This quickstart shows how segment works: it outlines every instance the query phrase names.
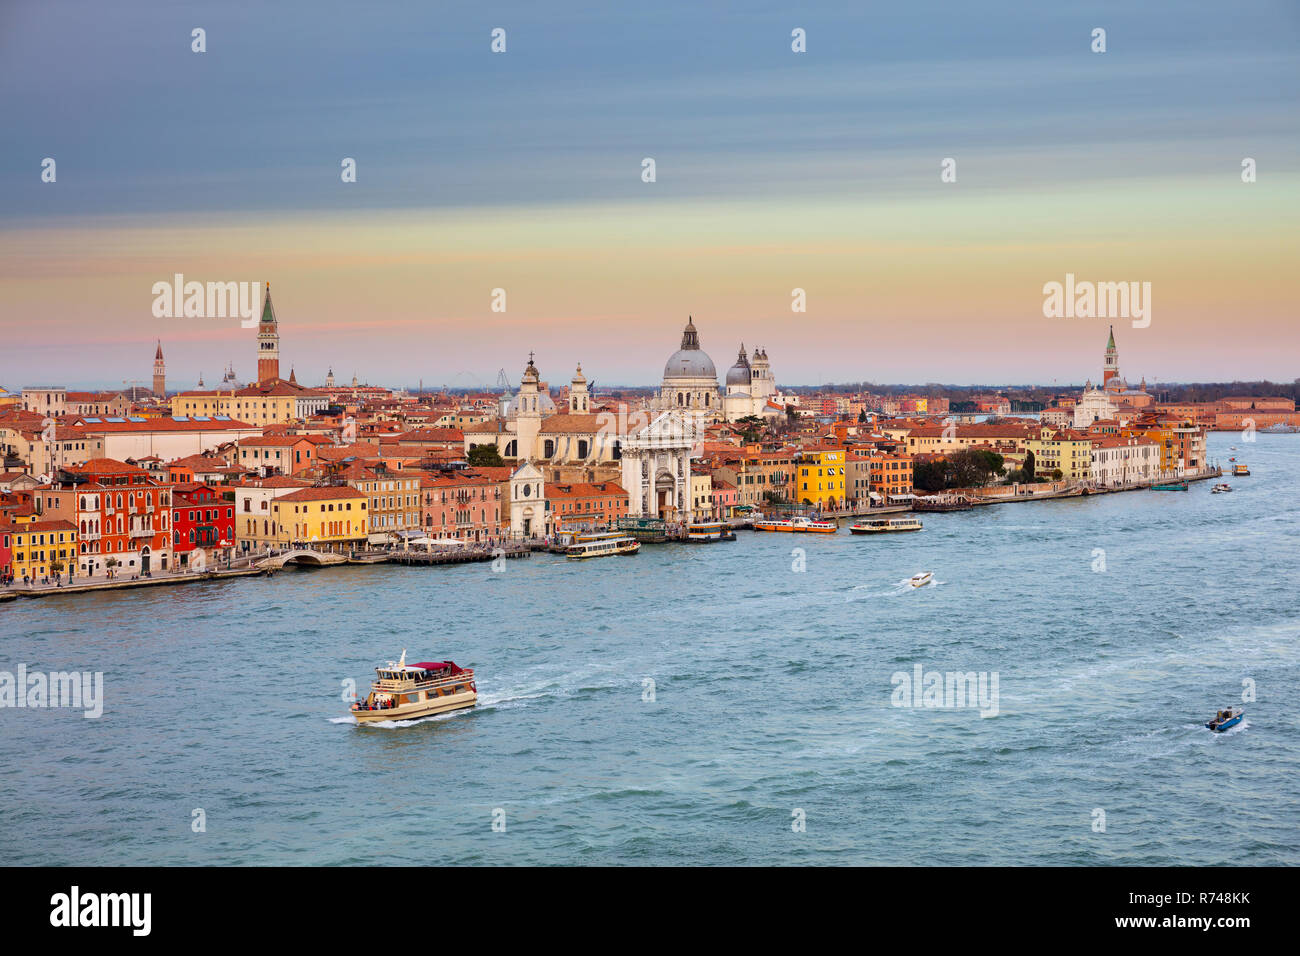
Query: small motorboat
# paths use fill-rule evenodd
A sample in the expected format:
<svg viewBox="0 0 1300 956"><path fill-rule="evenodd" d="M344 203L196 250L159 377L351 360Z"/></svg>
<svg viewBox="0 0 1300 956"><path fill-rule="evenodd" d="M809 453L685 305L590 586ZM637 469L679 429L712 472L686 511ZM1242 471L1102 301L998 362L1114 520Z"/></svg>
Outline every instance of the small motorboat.
<svg viewBox="0 0 1300 956"><path fill-rule="evenodd" d="M1236 457L1234 456L1235 457L1230 457L1229 460L1231 462L1236 462Z"/></svg>
<svg viewBox="0 0 1300 956"><path fill-rule="evenodd" d="M1244 710L1228 708L1217 713L1215 718L1205 724L1207 728L1215 732L1223 732L1239 724L1244 717Z"/></svg>
<svg viewBox="0 0 1300 956"><path fill-rule="evenodd" d="M1212 486L1211 492L1215 494L1231 492L1233 489L1228 483L1219 483Z"/></svg>
<svg viewBox="0 0 1300 956"><path fill-rule="evenodd" d="M910 586L914 588L919 588L927 585L931 583L933 577L933 573L928 571L918 573L912 576L909 580Z"/></svg>

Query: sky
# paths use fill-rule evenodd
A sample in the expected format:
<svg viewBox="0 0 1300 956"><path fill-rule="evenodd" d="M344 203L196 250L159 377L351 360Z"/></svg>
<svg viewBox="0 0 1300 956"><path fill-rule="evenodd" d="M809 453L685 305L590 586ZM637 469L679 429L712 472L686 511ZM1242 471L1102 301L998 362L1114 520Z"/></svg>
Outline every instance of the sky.
<svg viewBox="0 0 1300 956"><path fill-rule="evenodd" d="M1297 264L1300 254L1300 6L1293 2L931 3L784 2L528 3L4 0L0 23L0 387L44 382L104 388L150 377L155 341L162 341L171 389L216 382L229 362L243 381L255 376L255 331L229 318L155 317L153 284L169 280L273 282L284 374L318 385L326 374L392 385L489 387L501 368L515 382L532 351L546 380L566 383L577 362L596 383L656 385L690 314L722 377L742 343L767 349L778 382L1078 383L1099 375L1109 319L1044 317L1045 282L1150 282L1150 325L1115 321L1122 373L1135 382L1297 378ZM343 159L356 160L356 182L341 181ZM791 50L793 29L806 31L806 53ZM493 29L505 29L505 53L491 51ZM1255 160L1256 182L1241 181L1244 158ZM1093 29L1106 30L1106 52L1093 52ZM206 52L192 51L194 28L205 30ZM41 181L44 159L55 159L55 182ZM792 311L793 289L803 289L807 311ZM643 159L655 160L655 182L643 182ZM955 182L940 177L946 158L955 160ZM505 289L505 312L493 311L495 289Z"/></svg>

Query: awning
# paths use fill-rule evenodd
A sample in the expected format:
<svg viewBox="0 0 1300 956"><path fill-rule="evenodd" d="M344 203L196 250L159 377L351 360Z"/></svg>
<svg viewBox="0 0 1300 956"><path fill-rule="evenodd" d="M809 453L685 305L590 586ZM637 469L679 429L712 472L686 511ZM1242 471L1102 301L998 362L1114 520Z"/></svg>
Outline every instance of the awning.
<svg viewBox="0 0 1300 956"><path fill-rule="evenodd" d="M451 661L443 662L420 662L408 666L407 670L413 668L434 671L450 668L453 674L461 673L462 669L457 666Z"/></svg>
<svg viewBox="0 0 1300 956"><path fill-rule="evenodd" d="M869 492L869 496L872 500L879 501L883 500L882 496L878 493L874 492Z"/></svg>
<svg viewBox="0 0 1300 956"><path fill-rule="evenodd" d="M892 494L888 497L892 500L911 500L916 497L914 494L908 493L902 494Z"/></svg>
<svg viewBox="0 0 1300 956"><path fill-rule="evenodd" d="M391 538L388 533L378 533L376 534L369 534L367 538L368 543L373 544L380 544L390 542Z"/></svg>

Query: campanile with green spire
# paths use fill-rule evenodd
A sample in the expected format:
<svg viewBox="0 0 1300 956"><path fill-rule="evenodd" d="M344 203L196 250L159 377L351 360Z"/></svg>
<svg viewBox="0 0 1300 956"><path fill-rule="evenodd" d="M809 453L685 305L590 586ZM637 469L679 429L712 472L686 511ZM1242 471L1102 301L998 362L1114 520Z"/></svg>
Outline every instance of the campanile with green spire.
<svg viewBox="0 0 1300 956"><path fill-rule="evenodd" d="M266 285L264 305L258 328L258 350L257 379L259 384L272 383L279 380L279 344L278 325L272 304L269 280Z"/></svg>
<svg viewBox="0 0 1300 956"><path fill-rule="evenodd" d="M1102 388L1112 379L1118 377L1119 373L1117 349L1115 342L1112 325L1110 329L1109 339L1105 352Z"/></svg>

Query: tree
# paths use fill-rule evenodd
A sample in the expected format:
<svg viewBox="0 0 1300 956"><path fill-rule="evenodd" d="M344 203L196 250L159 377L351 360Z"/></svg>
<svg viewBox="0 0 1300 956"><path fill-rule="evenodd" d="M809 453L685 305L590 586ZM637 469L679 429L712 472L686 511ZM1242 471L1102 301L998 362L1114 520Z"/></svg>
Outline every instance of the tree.
<svg viewBox="0 0 1300 956"><path fill-rule="evenodd" d="M913 487L927 492L939 492L948 486L948 469L947 462L943 460L929 462L919 461L913 464Z"/></svg>
<svg viewBox="0 0 1300 956"><path fill-rule="evenodd" d="M1025 480L1032 481L1036 473L1036 460L1033 452L1030 450L1026 452L1025 460L1021 469L1025 475L1030 476Z"/></svg>
<svg viewBox="0 0 1300 956"><path fill-rule="evenodd" d="M1052 475L1053 480L1060 481L1063 477L1063 472L1058 468L1053 470Z"/></svg>
<svg viewBox="0 0 1300 956"><path fill-rule="evenodd" d="M496 446L488 444L472 446L467 455L467 461L470 466L488 467L505 465Z"/></svg>
<svg viewBox="0 0 1300 956"><path fill-rule="evenodd" d="M948 487L978 487L988 483L990 476L1003 473L1004 458L1000 454L978 449L963 449L947 457L949 469Z"/></svg>
<svg viewBox="0 0 1300 956"><path fill-rule="evenodd" d="M747 443L753 443L761 440L764 423L757 417L750 415L740 419L735 423L741 430L741 439Z"/></svg>

